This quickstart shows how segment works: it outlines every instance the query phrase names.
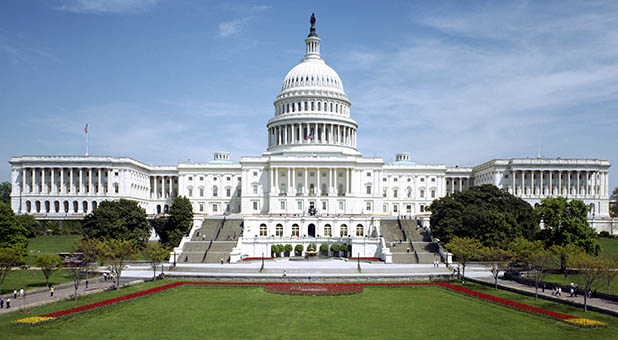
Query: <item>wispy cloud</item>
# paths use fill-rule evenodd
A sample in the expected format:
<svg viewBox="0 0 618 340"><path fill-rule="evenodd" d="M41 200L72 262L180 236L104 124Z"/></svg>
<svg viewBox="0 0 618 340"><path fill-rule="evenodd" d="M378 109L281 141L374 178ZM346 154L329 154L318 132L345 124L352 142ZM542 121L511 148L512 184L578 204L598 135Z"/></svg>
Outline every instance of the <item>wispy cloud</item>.
<svg viewBox="0 0 618 340"><path fill-rule="evenodd" d="M240 33L249 23L253 19L257 13L267 10L269 7L265 5L247 4L227 3L223 5L224 9L232 12L237 16L230 20L219 23L218 27L220 37L229 37Z"/></svg>
<svg viewBox="0 0 618 340"><path fill-rule="evenodd" d="M227 37L231 36L240 32L249 21L248 17L243 18L237 18L230 21L220 23L218 26L219 30L219 35L223 37Z"/></svg>
<svg viewBox="0 0 618 340"><path fill-rule="evenodd" d="M132 13L145 12L149 11L155 7L160 0L69 0L67 4L62 5L56 8L58 10L76 13Z"/></svg>

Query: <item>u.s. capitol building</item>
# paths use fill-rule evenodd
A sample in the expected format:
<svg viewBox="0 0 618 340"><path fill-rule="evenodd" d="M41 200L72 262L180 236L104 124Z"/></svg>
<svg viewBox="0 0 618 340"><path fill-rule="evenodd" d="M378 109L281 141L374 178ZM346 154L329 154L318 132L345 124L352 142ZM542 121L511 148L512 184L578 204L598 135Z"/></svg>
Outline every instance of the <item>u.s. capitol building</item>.
<svg viewBox="0 0 618 340"><path fill-rule="evenodd" d="M386 163L382 157L363 157L357 149L358 125L351 115L351 102L345 92L341 78L320 56L320 40L313 25L305 40L306 50L302 61L289 71L274 102L274 116L267 121L268 149L260 156L242 156L239 162L231 161L227 152L217 152L211 162L183 162L173 166L150 165L127 157L95 156L17 156L11 158L12 176L11 208L18 214L31 214L40 219L80 218L94 210L101 201L124 198L138 201L149 215L166 214L175 196L186 196L192 201L196 224L187 240L194 239L202 220L214 215L225 215L243 219L243 233L232 254L231 261L270 253L270 245L284 240L305 245L321 238L344 238L353 244L363 243L357 248L361 257L384 257L384 242L380 237L380 219L390 216L407 215L428 223L426 208L437 198L481 184L493 184L535 205L544 197L559 196L582 200L590 207L590 219L595 218L597 229L610 229L603 221L609 217L608 161L595 159L531 158L497 159L472 167L451 167L441 164L420 164L412 160L410 153L397 153L394 163Z"/></svg>

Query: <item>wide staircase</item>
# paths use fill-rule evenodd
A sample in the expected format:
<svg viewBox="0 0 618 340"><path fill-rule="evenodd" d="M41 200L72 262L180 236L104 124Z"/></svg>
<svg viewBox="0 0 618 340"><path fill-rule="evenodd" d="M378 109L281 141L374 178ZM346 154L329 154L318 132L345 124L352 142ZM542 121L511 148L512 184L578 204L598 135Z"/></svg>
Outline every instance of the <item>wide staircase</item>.
<svg viewBox="0 0 618 340"><path fill-rule="evenodd" d="M229 261L230 253L236 245L242 233L241 220L237 219L215 218L211 219L205 219L201 227L193 233L191 240L184 244L182 252L176 262L183 263L219 263L222 259L226 262Z"/></svg>
<svg viewBox="0 0 618 340"><path fill-rule="evenodd" d="M396 264L413 264L418 263L410 242L409 241L403 231L399 226L398 220L392 219L385 219L380 221L380 229L381 233L384 238L386 245L389 249L392 255L392 261Z"/></svg>
<svg viewBox="0 0 618 340"><path fill-rule="evenodd" d="M399 220L402 229L410 239L412 246L415 251L419 263L429 264L436 260L441 260L437 244L431 242L430 236L428 232L417 224L416 220Z"/></svg>

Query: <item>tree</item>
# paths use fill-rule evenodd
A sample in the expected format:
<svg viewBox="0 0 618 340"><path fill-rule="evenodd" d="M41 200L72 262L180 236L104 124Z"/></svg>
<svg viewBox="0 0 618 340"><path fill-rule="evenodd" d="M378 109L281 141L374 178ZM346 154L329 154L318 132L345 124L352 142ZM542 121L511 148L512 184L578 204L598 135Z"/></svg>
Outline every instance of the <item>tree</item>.
<svg viewBox="0 0 618 340"><path fill-rule="evenodd" d="M0 250L0 292L7 275L11 272L12 268L18 266L25 264L25 252L23 249L19 249L7 247L2 247Z"/></svg>
<svg viewBox="0 0 618 340"><path fill-rule="evenodd" d="M532 266L532 255L536 249L543 248L545 247L541 241L533 241L522 238L517 238L509 245L509 249L513 252L515 261L523 266L527 273L529 273L529 271Z"/></svg>
<svg viewBox="0 0 618 340"><path fill-rule="evenodd" d="M153 271L153 282L156 278L156 272L157 266L168 259L169 259L170 251L161 246L161 244L156 242L149 242L143 251L144 255L150 264Z"/></svg>
<svg viewBox="0 0 618 340"><path fill-rule="evenodd" d="M57 255L45 254L43 255L38 255L34 258L34 262L36 266L40 268L42 272L46 279L46 286L49 287L49 278L57 271L63 267L64 261Z"/></svg>
<svg viewBox="0 0 618 340"><path fill-rule="evenodd" d="M1 183L0 184L0 202L4 203L10 206L11 202L11 197L10 197L12 189L12 186L10 182L6 181Z"/></svg>
<svg viewBox="0 0 618 340"><path fill-rule="evenodd" d="M170 208L170 215L168 218L162 217L154 219L151 223L155 229L162 243L169 247L173 247L178 246L183 236L189 233L193 224L193 209L190 200L184 196L180 196L175 198Z"/></svg>
<svg viewBox="0 0 618 340"><path fill-rule="evenodd" d="M340 249L340 245L336 243L332 243L330 247L330 251L332 252L334 256L338 255L338 253Z"/></svg>
<svg viewBox="0 0 618 340"><path fill-rule="evenodd" d="M81 260L84 262L83 264L86 269L86 274L87 280L89 277L89 272L90 268L93 263L96 265L96 262L99 257L101 250L101 242L97 240L93 239L81 239L75 246L76 252L80 253Z"/></svg>
<svg viewBox="0 0 618 340"><path fill-rule="evenodd" d="M564 245L573 244L583 249L587 254L597 255L600 250L600 246L596 240L596 233L588 223L587 215L589 210L582 200L573 200L569 201L563 197L553 197L543 199L535 211L543 222L544 228L539 234L540 239L543 240L547 247L555 245Z"/></svg>
<svg viewBox="0 0 618 340"><path fill-rule="evenodd" d="M74 288L73 300L77 300L78 295L77 294L78 289L81 282L82 272L87 271L89 263L83 259L82 254L76 251L75 250L75 246L73 251L71 252L69 260L65 262L65 268L67 268Z"/></svg>
<svg viewBox="0 0 618 340"><path fill-rule="evenodd" d="M21 226L25 229L27 238L31 238L36 237L42 235L46 232L46 227L42 224L37 221L32 215L28 214L22 214L20 215L16 215L17 221Z"/></svg>
<svg viewBox="0 0 618 340"><path fill-rule="evenodd" d="M540 247L535 249L534 249L530 255L530 263L533 270L534 279L535 283L535 301L538 297L538 288L541 281L548 275L547 269L555 263L555 259L556 255L551 251Z"/></svg>
<svg viewBox="0 0 618 340"><path fill-rule="evenodd" d="M324 255L328 255L329 248L328 244L321 244L319 250L320 248L320 252Z"/></svg>
<svg viewBox="0 0 618 340"><path fill-rule="evenodd" d="M83 226L83 233L86 238L103 239L133 240L139 243L144 244L150 236L151 229L147 221L147 216L145 210L139 206L138 202L130 200L121 199L118 201L104 201L99 204L98 208L86 216Z"/></svg>
<svg viewBox="0 0 618 340"><path fill-rule="evenodd" d="M554 245L550 247L550 250L556 255L562 272L564 277L564 284L567 285L568 271L568 264L571 258L580 256L584 251L583 249L573 244L569 244L565 245Z"/></svg>
<svg viewBox="0 0 618 340"><path fill-rule="evenodd" d="M0 247L8 247L13 248L26 249L28 244L27 231L18 221L12 209L7 204L0 202Z"/></svg>
<svg viewBox="0 0 618 340"><path fill-rule="evenodd" d="M304 249L303 245L301 244L297 244L299 245L296 245L294 249L296 253L298 256L302 255L302 253Z"/></svg>
<svg viewBox="0 0 618 340"><path fill-rule="evenodd" d="M613 217L618 217L618 187L615 187L610 197L610 201L612 202L610 205L610 216Z"/></svg>
<svg viewBox="0 0 618 340"><path fill-rule="evenodd" d="M455 237L448 243L444 245L456 258L458 262L462 265L463 271L461 277L461 283L464 284L465 282L465 270L467 265L471 260L480 258L481 256L479 250L483 248L481 242L475 239L465 237L463 238L459 237Z"/></svg>
<svg viewBox="0 0 618 340"><path fill-rule="evenodd" d="M584 298L584 312L587 312L587 299L593 287L604 278L604 264L602 259L583 253L578 256L571 259L570 266L573 270L577 270L576 281L585 291Z"/></svg>
<svg viewBox="0 0 618 340"><path fill-rule="evenodd" d="M277 257L279 252L279 248L278 245L273 245L275 244L271 245L271 251L272 257Z"/></svg>
<svg viewBox="0 0 618 340"><path fill-rule="evenodd" d="M482 257L485 262L485 266L489 268L491 272L494 279L495 289L498 289L498 277L500 272L505 270L513 256L512 252L495 247L487 247L480 250Z"/></svg>
<svg viewBox="0 0 618 340"><path fill-rule="evenodd" d="M618 259L613 257L607 256L602 256L603 264L602 271L603 269L603 276L607 283L607 293L611 295L610 289L611 283L615 278L618 274Z"/></svg>
<svg viewBox="0 0 618 340"><path fill-rule="evenodd" d="M339 246L339 251L342 252L343 252L343 257L347 257L347 255L350 250L350 245L346 243L341 243Z"/></svg>
<svg viewBox="0 0 618 340"><path fill-rule="evenodd" d="M291 244L287 244L284 246L284 250L288 255L288 257L291 251L292 253L293 248Z"/></svg>
<svg viewBox="0 0 618 340"><path fill-rule="evenodd" d="M139 253L139 249L135 240L127 240L109 239L101 243L100 257L102 262L106 264L116 280L116 289L119 289L120 285L121 272L126 268L127 263L131 260L135 259Z"/></svg>
<svg viewBox="0 0 618 340"><path fill-rule="evenodd" d="M432 213L431 219L432 231L433 236L439 238L443 243L447 243L455 237L465 237L477 239L485 246L506 248L510 241L518 237L523 237L527 239L532 239L538 231L538 221L531 206L526 202L492 185L482 185L473 187L466 191L455 193L434 201L429 208Z"/></svg>

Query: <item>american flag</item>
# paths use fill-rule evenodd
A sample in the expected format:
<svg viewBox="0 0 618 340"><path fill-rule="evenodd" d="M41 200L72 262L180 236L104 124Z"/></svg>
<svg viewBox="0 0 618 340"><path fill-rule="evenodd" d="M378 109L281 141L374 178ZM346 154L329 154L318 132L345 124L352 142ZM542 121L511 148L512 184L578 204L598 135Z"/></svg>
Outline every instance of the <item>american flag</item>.
<svg viewBox="0 0 618 340"><path fill-rule="evenodd" d="M88 122L85 126L84 131L87 135L88 132Z"/></svg>
<svg viewBox="0 0 618 340"><path fill-rule="evenodd" d="M307 135L306 139L308 140L313 139L313 132L312 129L308 135Z"/></svg>

